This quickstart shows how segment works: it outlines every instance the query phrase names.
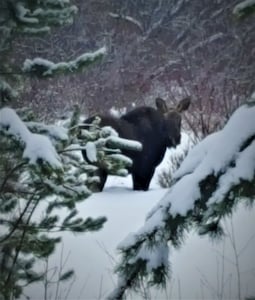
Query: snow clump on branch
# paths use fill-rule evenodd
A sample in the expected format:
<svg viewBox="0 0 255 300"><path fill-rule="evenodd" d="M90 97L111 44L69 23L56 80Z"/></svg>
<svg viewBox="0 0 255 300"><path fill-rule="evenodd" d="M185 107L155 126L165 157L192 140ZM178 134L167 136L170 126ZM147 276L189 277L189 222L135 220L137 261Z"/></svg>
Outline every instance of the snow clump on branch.
<svg viewBox="0 0 255 300"><path fill-rule="evenodd" d="M0 109L0 129L6 129L11 136L13 136L23 144L26 146L23 153L23 158L27 158L31 164L35 164L38 160L42 160L50 165L53 169L61 169L62 165L59 157L54 147L48 137L40 134L35 134L30 131L25 124L19 117L13 109L7 107Z"/></svg>

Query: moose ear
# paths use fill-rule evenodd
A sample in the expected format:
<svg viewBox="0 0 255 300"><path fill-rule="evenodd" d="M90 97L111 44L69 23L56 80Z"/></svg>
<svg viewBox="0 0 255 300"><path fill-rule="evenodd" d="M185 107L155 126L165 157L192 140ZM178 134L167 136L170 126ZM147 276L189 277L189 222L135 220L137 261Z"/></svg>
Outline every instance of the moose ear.
<svg viewBox="0 0 255 300"><path fill-rule="evenodd" d="M155 99L155 103L158 110L163 113L166 113L168 110L165 100L162 100L164 99L158 97L158 98Z"/></svg>
<svg viewBox="0 0 255 300"><path fill-rule="evenodd" d="M188 109L191 102L191 101L190 97L185 97L187 98L182 99L178 104L176 108L177 111L180 112L186 111Z"/></svg>

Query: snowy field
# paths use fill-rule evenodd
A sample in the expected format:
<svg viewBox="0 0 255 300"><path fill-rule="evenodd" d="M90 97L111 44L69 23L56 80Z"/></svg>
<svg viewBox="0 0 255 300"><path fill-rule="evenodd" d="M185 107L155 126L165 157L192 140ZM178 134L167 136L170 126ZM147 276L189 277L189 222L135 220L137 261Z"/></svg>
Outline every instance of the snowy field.
<svg viewBox="0 0 255 300"><path fill-rule="evenodd" d="M104 192L95 194L81 204L78 208L81 215L94 217L106 216L108 220L101 231L94 233L89 233L81 235L63 234L63 244L49 262L50 276L52 280L56 280L58 271L61 266L66 270L72 267L75 271L74 279L59 285L51 284L48 288L48 299L104 299L113 289L116 283L116 277L113 273L113 269L118 259L116 247L130 232L134 232L142 226L146 215L164 195L168 191L159 187L158 182L158 172L167 165L170 152L168 152L163 163L159 166L151 184L151 189L147 192L133 191L130 176L126 178L109 177ZM255 295L255 226L254 209L239 208L230 220L226 220L225 228L228 234L225 239L220 242L212 242L206 237L199 237L194 233L190 233L187 237L185 243L181 249L171 251L170 256L172 275L165 290L145 289L139 294L129 294L127 299L238 299L238 272L241 279L241 288L242 298ZM26 291L26 295L33 299L44 299L44 287L42 283L29 287ZM184 138L184 143L188 142Z"/></svg>

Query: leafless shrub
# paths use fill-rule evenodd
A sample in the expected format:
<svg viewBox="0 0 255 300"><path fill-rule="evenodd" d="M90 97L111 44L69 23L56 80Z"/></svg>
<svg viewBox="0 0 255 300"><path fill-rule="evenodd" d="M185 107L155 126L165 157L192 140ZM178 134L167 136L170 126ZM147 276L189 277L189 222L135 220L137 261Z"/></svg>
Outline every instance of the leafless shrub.
<svg viewBox="0 0 255 300"><path fill-rule="evenodd" d="M163 188L170 188L174 181L173 176L173 175L175 172L180 166L183 161L187 155L191 147L191 144L189 144L181 151L175 151L170 154L168 163L169 167L168 169L163 169L159 175L158 176L158 181L159 185Z"/></svg>

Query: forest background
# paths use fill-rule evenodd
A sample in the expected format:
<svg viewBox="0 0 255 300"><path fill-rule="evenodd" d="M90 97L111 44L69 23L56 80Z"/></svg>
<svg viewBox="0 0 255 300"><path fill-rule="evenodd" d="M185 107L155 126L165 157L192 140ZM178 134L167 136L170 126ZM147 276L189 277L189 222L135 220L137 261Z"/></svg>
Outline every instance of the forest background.
<svg viewBox="0 0 255 300"><path fill-rule="evenodd" d="M101 63L82 73L42 80L32 76L24 85L21 96L16 99L15 107L30 107L42 117L48 119L58 118L72 109L74 104L78 104L84 114L103 112L113 107L120 109L129 109L135 105L154 105L154 99L158 96L167 99L171 103L188 94L192 96L192 106L186 118L186 124L195 134L204 136L222 127L232 113L254 91L254 59L255 51L254 20L252 16L240 21L233 13L233 8L240 1L211 1L199 0L195 2L187 0L135 1L96 1L81 1L77 0L73 2L79 9L72 25L60 26L45 36L18 37L14 39L12 46L12 62L19 68L26 58L42 57L55 62L68 61L86 52L93 52L103 46L107 46L107 54Z"/></svg>

